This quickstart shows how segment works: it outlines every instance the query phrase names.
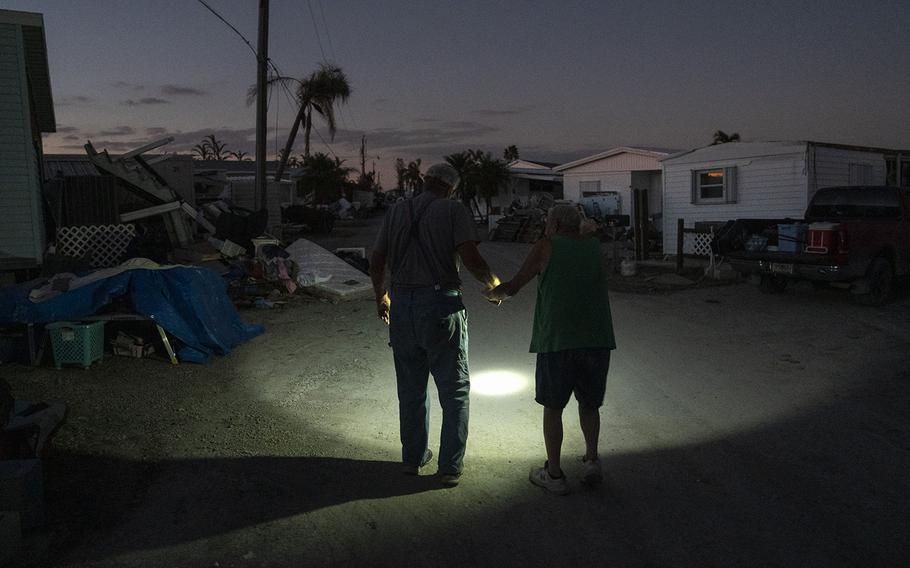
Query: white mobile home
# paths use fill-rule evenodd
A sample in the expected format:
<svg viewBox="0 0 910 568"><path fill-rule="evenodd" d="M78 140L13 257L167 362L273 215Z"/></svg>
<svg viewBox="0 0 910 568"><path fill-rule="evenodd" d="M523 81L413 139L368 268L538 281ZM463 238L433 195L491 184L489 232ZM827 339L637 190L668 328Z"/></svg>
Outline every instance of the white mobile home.
<svg viewBox="0 0 910 568"><path fill-rule="evenodd" d="M506 207L514 201L519 200L526 204L534 194L547 193L556 199L561 199L563 194L562 175L554 170L558 163L539 162L521 159L516 159L508 164L510 175L509 184L505 191L498 195L500 204Z"/></svg>
<svg viewBox="0 0 910 568"><path fill-rule="evenodd" d="M0 10L0 127L0 210L5 221L0 225L0 270L17 270L35 267L42 262L45 243L43 212L41 193L42 181L42 146L41 133L57 131L50 84L42 14L4 10Z"/></svg>
<svg viewBox="0 0 910 568"><path fill-rule="evenodd" d="M581 198L615 193L619 197L620 214L633 216L633 189L648 190L648 213L654 219L657 230L661 230L660 221L662 210L662 177L660 160L670 155L672 151L666 149L624 146L615 148L558 166L554 170L563 174L564 198L578 202Z"/></svg>
<svg viewBox="0 0 910 568"><path fill-rule="evenodd" d="M662 161L664 186L663 195L664 226L663 243L665 251L675 251L677 235L677 219L683 219L686 227L692 227L697 223L718 223L737 218L799 218L803 216L809 200L816 190L823 187L842 185L910 185L910 151L804 141L782 142L742 142L713 145L670 156Z"/></svg>

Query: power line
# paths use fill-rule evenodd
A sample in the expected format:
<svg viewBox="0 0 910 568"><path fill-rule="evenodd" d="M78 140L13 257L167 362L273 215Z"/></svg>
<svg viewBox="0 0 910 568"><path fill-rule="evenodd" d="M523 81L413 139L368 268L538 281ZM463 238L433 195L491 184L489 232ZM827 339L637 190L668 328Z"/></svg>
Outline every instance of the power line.
<svg viewBox="0 0 910 568"><path fill-rule="evenodd" d="M223 17L204 0L197 0L201 4L220 20L238 35L258 59L258 53L249 40L234 26Z"/></svg>
<svg viewBox="0 0 910 568"><path fill-rule="evenodd" d="M308 8L311 18L319 47L323 57L323 61L328 64L328 60L324 51L315 16L312 7L310 0L307 0L307 4Z"/></svg>
<svg viewBox="0 0 910 568"><path fill-rule="evenodd" d="M329 45L331 55L332 53L333 60L337 60L337 56L334 49L333 43L331 39L331 35L329 31L329 27L327 24L324 11L322 0L317 0L318 5L323 24L324 29Z"/></svg>
<svg viewBox="0 0 910 568"><path fill-rule="evenodd" d="M196 0L239 36L258 60L258 53L251 43L242 33L215 10L204 0ZM307 2L320 50L323 56L323 60L328 63L323 47L316 20L309 0ZM294 96L283 80L276 81L280 84L293 108L296 101ZM312 130L315 131L320 140L323 144L335 158L339 158L333 149L325 140L317 129L313 126ZM285 77L271 58L267 58L267 63L275 72L278 77ZM276 141L277 139L277 125L276 127ZM277 123L277 110L276 112L276 125Z"/></svg>
<svg viewBox="0 0 910 568"><path fill-rule="evenodd" d="M322 0L316 0L319 9L323 27L323 31L329 44L329 48L333 58L337 60L337 55L335 51L333 43L331 39L331 34L326 19ZM338 114L344 130L352 130L348 125L345 117L347 113L346 114L339 105L338 110ZM311 16L320 46L320 50L322 50L322 46L317 26L315 17L313 13L310 0L308 0L308 4ZM364 133L357 124L355 118L352 113L350 117L353 124L354 130L362 134ZM352 152L357 153L357 150L353 142L349 140L349 144ZM325 61L325 54L323 50L323 57Z"/></svg>

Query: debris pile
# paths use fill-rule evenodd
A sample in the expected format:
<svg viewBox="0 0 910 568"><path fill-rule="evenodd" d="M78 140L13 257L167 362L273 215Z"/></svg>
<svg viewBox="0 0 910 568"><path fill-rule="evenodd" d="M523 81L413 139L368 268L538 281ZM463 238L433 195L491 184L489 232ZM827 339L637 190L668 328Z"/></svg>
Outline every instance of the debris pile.
<svg viewBox="0 0 910 568"><path fill-rule="evenodd" d="M546 224L546 211L539 208L532 208L528 209L518 209L498 221L496 227L490 236L491 240L531 243L536 241L543 237Z"/></svg>

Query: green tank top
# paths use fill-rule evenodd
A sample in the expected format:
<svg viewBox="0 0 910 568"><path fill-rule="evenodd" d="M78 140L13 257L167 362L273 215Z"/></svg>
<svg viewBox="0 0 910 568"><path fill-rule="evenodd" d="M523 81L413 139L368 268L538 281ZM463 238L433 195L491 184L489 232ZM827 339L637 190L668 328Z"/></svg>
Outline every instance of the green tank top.
<svg viewBox="0 0 910 568"><path fill-rule="evenodd" d="M580 348L616 348L600 241L594 238L574 239L555 235L551 238L552 252L548 265L538 279L538 288L530 353L541 353Z"/></svg>

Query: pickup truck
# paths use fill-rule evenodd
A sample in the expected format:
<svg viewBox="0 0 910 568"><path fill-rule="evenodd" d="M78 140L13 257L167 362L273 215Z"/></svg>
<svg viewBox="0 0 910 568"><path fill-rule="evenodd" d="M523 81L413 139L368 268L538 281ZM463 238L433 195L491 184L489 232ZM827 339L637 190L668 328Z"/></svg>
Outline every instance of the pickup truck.
<svg viewBox="0 0 910 568"><path fill-rule="evenodd" d="M781 293L791 281L808 280L820 287L829 284L849 288L858 302L865 305L881 305L892 299L896 279L910 273L910 189L885 186L845 186L824 188L817 191L811 200L803 220L782 219L772 220L741 219L729 222L717 233L713 246L716 253L726 257L734 269L758 282L762 292ZM821 228L811 232L811 240L821 236L820 230L829 231L822 246L812 246L809 237L799 237L798 242L787 242L787 236L778 231L798 224ZM793 252L782 252L786 248Z"/></svg>

